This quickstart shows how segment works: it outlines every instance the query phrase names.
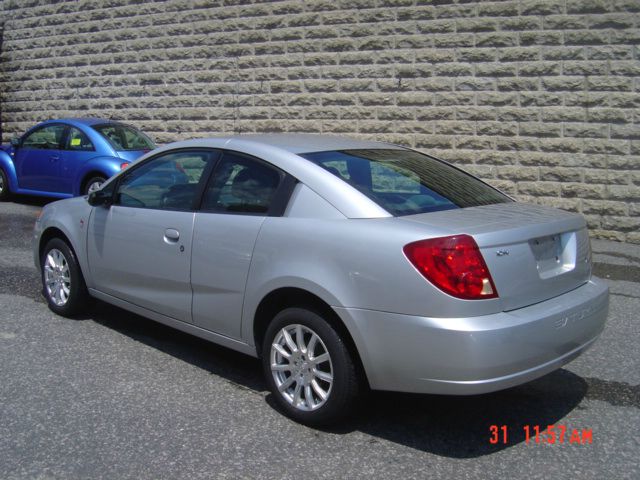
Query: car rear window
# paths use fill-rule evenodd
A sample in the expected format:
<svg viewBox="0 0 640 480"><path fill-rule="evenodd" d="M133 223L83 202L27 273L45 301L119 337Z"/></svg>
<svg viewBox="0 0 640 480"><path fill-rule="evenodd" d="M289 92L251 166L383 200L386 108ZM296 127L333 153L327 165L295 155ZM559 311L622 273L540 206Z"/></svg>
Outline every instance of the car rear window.
<svg viewBox="0 0 640 480"><path fill-rule="evenodd" d="M130 151L151 150L155 148L154 142L141 132L134 128L126 125L118 124L103 124L101 125L94 125L92 128L102 135L118 151Z"/></svg>
<svg viewBox="0 0 640 480"><path fill-rule="evenodd" d="M512 200L491 186L447 163L414 151L397 149L367 149L306 153L301 156L324 168L359 190L393 215L400 216L444 210L508 202Z"/></svg>

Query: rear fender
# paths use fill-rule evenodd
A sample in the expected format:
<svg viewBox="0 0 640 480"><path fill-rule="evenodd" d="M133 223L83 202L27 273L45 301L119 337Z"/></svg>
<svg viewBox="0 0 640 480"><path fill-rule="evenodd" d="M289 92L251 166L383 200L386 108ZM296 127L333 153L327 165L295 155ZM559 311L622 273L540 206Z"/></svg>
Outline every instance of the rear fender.
<svg viewBox="0 0 640 480"><path fill-rule="evenodd" d="M116 157L100 156L92 159L83 164L76 175L73 186L73 195L76 196L82 195L82 185L87 176L94 173L103 175L107 179L119 172L120 172L120 165L125 162L121 159Z"/></svg>

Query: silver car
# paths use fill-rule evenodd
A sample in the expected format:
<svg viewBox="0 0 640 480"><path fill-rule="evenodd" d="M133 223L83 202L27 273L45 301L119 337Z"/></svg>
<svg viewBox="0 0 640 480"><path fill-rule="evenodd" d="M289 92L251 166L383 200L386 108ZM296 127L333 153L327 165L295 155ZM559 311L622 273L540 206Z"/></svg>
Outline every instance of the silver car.
<svg viewBox="0 0 640 480"><path fill-rule="evenodd" d="M527 382L563 366L591 346L604 327L608 309L608 286L591 274L591 252L585 221L580 215L541 206L520 203L454 166L413 150L394 145L336 137L286 134L237 136L177 142L147 154L89 196L59 201L45 206L34 231L34 254L50 309L63 316L75 315L93 297L235 350L261 358L268 385L281 411L304 424L327 424L346 414L365 388L408 392L465 395L494 391Z"/></svg>

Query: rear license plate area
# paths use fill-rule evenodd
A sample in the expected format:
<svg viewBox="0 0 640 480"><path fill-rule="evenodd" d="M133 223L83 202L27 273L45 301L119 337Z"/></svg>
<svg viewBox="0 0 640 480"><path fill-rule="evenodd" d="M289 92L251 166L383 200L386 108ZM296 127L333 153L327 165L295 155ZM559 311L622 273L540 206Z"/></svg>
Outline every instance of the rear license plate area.
<svg viewBox="0 0 640 480"><path fill-rule="evenodd" d="M575 232L565 232L567 233L558 234L536 238L529 241L530 247L535 259L539 276L543 279L553 277L572 270L575 268L576 251L576 236Z"/></svg>

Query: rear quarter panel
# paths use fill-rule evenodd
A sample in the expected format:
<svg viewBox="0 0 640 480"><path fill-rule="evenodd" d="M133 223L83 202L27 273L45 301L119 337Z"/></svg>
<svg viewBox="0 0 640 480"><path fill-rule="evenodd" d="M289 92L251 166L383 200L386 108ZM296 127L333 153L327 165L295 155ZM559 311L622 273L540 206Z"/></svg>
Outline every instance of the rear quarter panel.
<svg viewBox="0 0 640 480"><path fill-rule="evenodd" d="M500 311L500 304L498 299L474 301L456 299L440 291L421 276L405 257L402 249L404 245L418 239L445 234L443 230L432 228L394 218L368 219L314 219L310 218L270 217L265 220L257 240L247 283L243 316L242 336L245 341L252 342L254 317L257 306L266 295L279 288L292 287L306 290L316 295L333 307L355 308L403 314L436 317L455 317L483 315Z"/></svg>
<svg viewBox="0 0 640 480"><path fill-rule="evenodd" d="M81 186L84 179L92 172L100 172L108 179L120 171L120 164L123 162L121 158L106 156L99 156L82 163L75 175L73 187L73 195L81 195Z"/></svg>

